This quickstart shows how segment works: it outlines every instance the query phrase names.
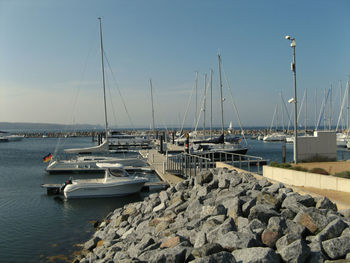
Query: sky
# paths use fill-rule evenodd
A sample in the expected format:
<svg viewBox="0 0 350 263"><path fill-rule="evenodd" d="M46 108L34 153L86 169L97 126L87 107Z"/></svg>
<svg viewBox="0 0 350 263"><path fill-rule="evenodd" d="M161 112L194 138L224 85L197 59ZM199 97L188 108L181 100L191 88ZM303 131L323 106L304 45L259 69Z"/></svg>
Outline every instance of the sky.
<svg viewBox="0 0 350 263"><path fill-rule="evenodd" d="M232 121L234 127L239 125L234 105L237 109L242 126L266 126L287 124L287 115L282 102L281 93L292 116L293 105L286 102L294 96L293 74L289 67L292 60L292 49L285 35L296 38L297 98L299 108L306 88L307 96L299 122L304 122L305 115L309 125L314 125L318 118L325 91L333 87L325 115L337 122L342 98L350 72L350 0L298 0L294 1L274 0L219 0L66 0L0 0L0 122L24 122L70 124L104 124L104 115L98 17L102 18L108 122L111 127L150 127L152 120L152 102L150 92L150 78L152 82L155 126L159 128L178 126L194 127L197 122L200 128L204 126L203 109L205 109L205 126L209 127L211 119L214 126L221 126L220 92L217 53L221 53L225 127ZM205 74L207 74L206 108L203 102ZM209 83L209 69L213 70L211 90ZM197 97L195 90L196 71L198 72Z"/></svg>

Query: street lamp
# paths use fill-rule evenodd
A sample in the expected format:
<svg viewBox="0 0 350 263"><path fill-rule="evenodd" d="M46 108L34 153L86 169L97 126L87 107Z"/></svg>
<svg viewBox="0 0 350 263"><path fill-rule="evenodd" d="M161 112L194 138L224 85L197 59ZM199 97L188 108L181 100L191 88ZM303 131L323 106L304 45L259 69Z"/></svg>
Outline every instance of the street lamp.
<svg viewBox="0 0 350 263"><path fill-rule="evenodd" d="M293 103L294 103L294 138L293 151L294 163L296 164L298 160L297 159L298 155L297 154L297 99L296 80L296 60L295 51L296 43L295 38L293 38L286 34L285 39L290 40L291 44L289 45L292 47L293 51L293 60L291 64L291 70L293 71L294 79L294 96L293 100L290 101Z"/></svg>

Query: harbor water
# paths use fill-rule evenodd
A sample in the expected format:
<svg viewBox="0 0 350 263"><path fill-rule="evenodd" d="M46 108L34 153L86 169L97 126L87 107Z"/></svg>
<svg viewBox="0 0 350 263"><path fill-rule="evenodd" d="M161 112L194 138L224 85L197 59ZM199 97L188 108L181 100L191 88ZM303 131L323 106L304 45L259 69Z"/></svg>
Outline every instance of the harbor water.
<svg viewBox="0 0 350 263"><path fill-rule="evenodd" d="M81 249L78 245L89 239L94 231L93 223L102 219L115 209L128 203L141 200L150 193L145 192L123 198L109 198L70 200L66 201L46 194L46 190L39 186L44 183L61 183L73 176L73 178L94 177L98 176L93 174L85 175L57 174L51 175L44 172L47 165L41 159L50 152L54 153L58 140L55 138L26 138L21 141L4 143L0 143L0 262L70 262L74 254ZM248 140L249 148L248 154L262 157L267 160L281 162L282 143L270 143L254 140ZM84 147L92 145L91 138L85 137L66 138L64 148ZM338 159L350 159L350 153L347 149L338 149ZM292 161L292 144L286 144L287 161ZM154 181L158 180L155 174L148 174L149 180Z"/></svg>
<svg viewBox="0 0 350 263"><path fill-rule="evenodd" d="M75 252L80 250L79 244L86 241L94 231L93 225L96 220L100 220L113 210L128 203L141 200L150 193L143 192L139 194L121 198L80 199L66 201L46 195L46 190L39 186L44 183L61 183L73 176L73 178L87 178L102 177L103 174L96 175L92 174L85 175L71 174L48 174L44 171L47 164L41 159L50 152L54 152L58 139L50 138L26 138L21 141L4 143L0 143L0 262L67 262ZM65 139L65 148L91 146L91 138L82 138L77 137ZM153 174L145 174L152 182L159 179Z"/></svg>

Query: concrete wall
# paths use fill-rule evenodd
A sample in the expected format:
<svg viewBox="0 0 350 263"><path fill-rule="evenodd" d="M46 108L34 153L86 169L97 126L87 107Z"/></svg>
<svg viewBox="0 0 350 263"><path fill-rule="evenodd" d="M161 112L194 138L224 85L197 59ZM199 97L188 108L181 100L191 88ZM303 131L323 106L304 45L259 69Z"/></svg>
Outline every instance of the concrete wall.
<svg viewBox="0 0 350 263"><path fill-rule="evenodd" d="M337 148L336 143L336 136L335 132L327 131L315 131L313 136L302 136L298 137L298 161L304 161L309 160L317 156L322 158L326 158L330 160L336 160L336 152Z"/></svg>
<svg viewBox="0 0 350 263"><path fill-rule="evenodd" d="M292 170L273 167L267 166L263 166L263 176L267 178L287 184L297 186L312 187L322 189L337 190L335 191L350 192L350 179L341 178L328 175L324 175Z"/></svg>

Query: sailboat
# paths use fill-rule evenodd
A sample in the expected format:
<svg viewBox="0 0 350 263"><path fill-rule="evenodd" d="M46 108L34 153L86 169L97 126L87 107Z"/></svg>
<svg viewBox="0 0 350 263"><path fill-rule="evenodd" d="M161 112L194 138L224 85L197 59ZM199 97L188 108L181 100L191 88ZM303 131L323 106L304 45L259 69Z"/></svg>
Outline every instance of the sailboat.
<svg viewBox="0 0 350 263"><path fill-rule="evenodd" d="M136 162L140 162L140 158L120 158L101 155L91 155L81 156L79 155L74 158L62 160L56 158L52 158L49 164L45 170L50 173L73 172L94 172L103 171L105 170L96 164L100 163L120 163L126 166L132 165ZM106 133L105 139L100 145L89 147L83 148L65 149L64 152L69 153L82 154L109 153L108 129L107 114L106 98L105 85L104 62L104 57L102 35L102 27L101 18L99 18L100 38L101 59L102 73L102 84L104 103L105 135Z"/></svg>
<svg viewBox="0 0 350 263"><path fill-rule="evenodd" d="M225 153L239 154L243 154L243 155L247 153L248 149L247 147L243 147L240 142L240 139L235 140L231 139L229 142L225 138L224 122L223 109L223 103L224 99L223 98L222 88L221 69L221 57L218 53L218 59L219 81L220 92L221 110L221 115L222 133L219 137L206 140L193 142L193 154L200 153L214 153L214 159L219 158L220 154L224 152Z"/></svg>

